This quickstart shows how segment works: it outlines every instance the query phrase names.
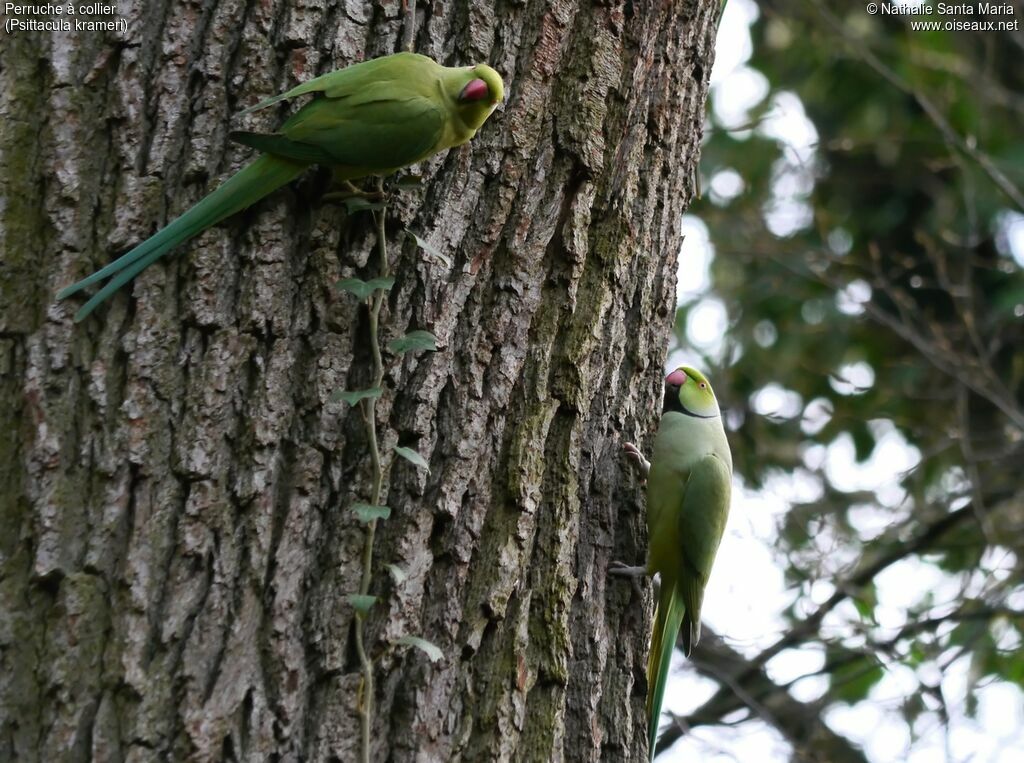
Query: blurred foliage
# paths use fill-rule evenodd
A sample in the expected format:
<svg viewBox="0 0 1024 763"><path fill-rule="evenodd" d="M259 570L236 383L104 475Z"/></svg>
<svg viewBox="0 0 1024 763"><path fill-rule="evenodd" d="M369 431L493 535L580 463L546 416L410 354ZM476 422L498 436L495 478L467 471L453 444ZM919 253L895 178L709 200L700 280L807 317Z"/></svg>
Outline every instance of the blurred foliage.
<svg viewBox="0 0 1024 763"><path fill-rule="evenodd" d="M767 93L740 124L725 124L712 107L702 163L703 199L690 210L707 224L715 250L711 291L726 306L729 324L724 346L708 358L727 417L738 474L753 488L775 479L799 481L812 498L791 508L778 529L777 554L798 597L785 617L812 625L751 661L756 668L783 648L815 645L825 653L828 688L814 709L866 700L888 665L912 667L920 684L899 707L914 739L919 715L932 712L939 727L950 723L947 703L959 702L968 717L976 710L975 689L993 679L1024 685L1024 583L1024 255L1012 256L1007 229L1024 211L1024 37L1021 32L923 32L910 30L911 16L868 16L861 5L812 3L762 3L752 27L753 53L746 65L764 76ZM893 484L855 492L831 482L826 459L848 437L860 463L870 458L882 440L905 441L915 458ZM952 584L920 591L897 625L878 626L875 575L907 559L937 566ZM969 660L967 694L947 697L939 680L956 660ZM800 121L801 106L813 128L806 145L787 145L779 125ZM810 583L827 580L837 593L823 605L810 600ZM686 344L684 328L699 299L679 309L680 343ZM880 527L863 521L864 513L883 517ZM777 411L764 410L765 402L789 401ZM1024 24L1024 8L1011 17Z"/></svg>

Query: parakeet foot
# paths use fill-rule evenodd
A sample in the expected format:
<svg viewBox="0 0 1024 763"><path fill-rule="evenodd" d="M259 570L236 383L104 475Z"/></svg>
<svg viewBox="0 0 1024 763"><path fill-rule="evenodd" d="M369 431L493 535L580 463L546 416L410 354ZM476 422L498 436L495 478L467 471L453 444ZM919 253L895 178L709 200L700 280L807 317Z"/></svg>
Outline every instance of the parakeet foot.
<svg viewBox="0 0 1024 763"><path fill-rule="evenodd" d="M373 203L382 202L387 203L390 199L391 193L379 189L370 191L360 189L348 180L338 182L339 190L327 192L322 196L323 200L330 202L336 201L343 202L353 199L361 199Z"/></svg>
<svg viewBox="0 0 1024 763"><path fill-rule="evenodd" d="M630 459L637 470L642 476L646 477L649 473L651 464L643 455L639 449L632 443L625 443L623 449L628 459Z"/></svg>
<svg viewBox="0 0 1024 763"><path fill-rule="evenodd" d="M635 578L643 577L647 575L647 570L645 566L629 566L617 561L613 561L609 564L608 575Z"/></svg>
<svg viewBox="0 0 1024 763"><path fill-rule="evenodd" d="M643 596L640 584L640 579L646 576L647 572L646 567L642 566L629 566L617 561L612 561L609 565L608 576L623 577L628 579L638 599Z"/></svg>

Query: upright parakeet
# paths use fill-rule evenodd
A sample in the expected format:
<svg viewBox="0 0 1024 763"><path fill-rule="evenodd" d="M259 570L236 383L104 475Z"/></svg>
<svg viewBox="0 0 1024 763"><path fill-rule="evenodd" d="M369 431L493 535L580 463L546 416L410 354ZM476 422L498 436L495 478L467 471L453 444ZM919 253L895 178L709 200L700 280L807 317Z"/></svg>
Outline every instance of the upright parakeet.
<svg viewBox="0 0 1024 763"><path fill-rule="evenodd" d="M700 635L700 615L705 589L726 524L730 504L732 459L715 395L707 378L694 368L680 367L666 377L663 412L649 465L636 448L628 443L625 450L648 472L648 558L646 568L639 568L650 575L659 574L661 580L647 668L648 685L649 749L653 760L663 699L671 658L681 627L684 655L689 656Z"/></svg>
<svg viewBox="0 0 1024 763"><path fill-rule="evenodd" d="M298 176L313 163L332 167L336 181L345 181L372 175L383 176L471 139L505 96L502 78L495 70L484 64L456 68L442 66L426 56L403 52L356 64L316 78L248 109L246 113L306 94L317 95L273 133L234 132L231 138L264 153L178 218L120 258L57 294L59 300L108 277L112 279L75 314L75 321L81 321L116 290L177 245L247 207Z"/></svg>

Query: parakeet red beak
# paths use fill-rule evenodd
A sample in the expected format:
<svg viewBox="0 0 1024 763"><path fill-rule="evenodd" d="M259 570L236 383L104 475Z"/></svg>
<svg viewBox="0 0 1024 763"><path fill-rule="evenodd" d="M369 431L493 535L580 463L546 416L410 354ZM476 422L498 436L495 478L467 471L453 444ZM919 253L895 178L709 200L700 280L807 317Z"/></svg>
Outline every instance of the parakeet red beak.
<svg viewBox="0 0 1024 763"><path fill-rule="evenodd" d="M470 102L487 99L489 95L489 90L485 81L481 79L474 79L465 86L459 97L459 101L466 101Z"/></svg>
<svg viewBox="0 0 1024 763"><path fill-rule="evenodd" d="M677 369L671 373L666 378L666 384L671 386L682 387L686 382L688 378L685 372L681 369Z"/></svg>

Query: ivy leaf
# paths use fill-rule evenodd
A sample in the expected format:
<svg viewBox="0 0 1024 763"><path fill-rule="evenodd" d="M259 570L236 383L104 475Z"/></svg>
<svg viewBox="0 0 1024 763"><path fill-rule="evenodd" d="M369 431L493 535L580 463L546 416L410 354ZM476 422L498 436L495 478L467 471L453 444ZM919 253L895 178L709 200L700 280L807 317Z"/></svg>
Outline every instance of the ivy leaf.
<svg viewBox="0 0 1024 763"><path fill-rule="evenodd" d="M402 636L395 643L403 645L413 646L423 651L432 662L436 662L443 657L443 653L440 648L431 642L419 637L413 636Z"/></svg>
<svg viewBox="0 0 1024 763"><path fill-rule="evenodd" d="M391 276L386 277L381 277L366 281L356 278L348 278L340 280L336 283L336 288L356 295L361 299L366 299L371 296L374 291L379 290L387 291L391 289L395 282L395 278Z"/></svg>
<svg viewBox="0 0 1024 763"><path fill-rule="evenodd" d="M371 202L365 198L358 196L354 196L342 200L349 214L361 211L378 211L385 208L385 204L379 201L375 202Z"/></svg>
<svg viewBox="0 0 1024 763"><path fill-rule="evenodd" d="M367 389L354 391L338 390L331 394L330 401L333 402L344 401L350 405L354 405L364 399L375 399L380 397L383 391L382 388L376 387Z"/></svg>
<svg viewBox="0 0 1024 763"><path fill-rule="evenodd" d="M399 585L407 579L407 573L395 564L388 564L387 569L393 578L396 585Z"/></svg>
<svg viewBox="0 0 1024 763"><path fill-rule="evenodd" d="M429 473L429 466L425 459L417 452L409 448L395 445L394 450L396 453L417 466L426 469Z"/></svg>
<svg viewBox="0 0 1024 763"><path fill-rule="evenodd" d="M414 239L416 243L426 254L444 264L445 266L450 268L452 264L451 258L444 254L433 245L426 241L410 230L406 229L406 232L410 234Z"/></svg>
<svg viewBox="0 0 1024 763"><path fill-rule="evenodd" d="M390 350L395 353L400 354L410 351L420 350L437 351L437 341L435 336L430 332L423 330L415 330L402 337L394 339L388 344Z"/></svg>
<svg viewBox="0 0 1024 763"><path fill-rule="evenodd" d="M390 515L391 511L390 507L382 505L375 505L364 503L357 503L351 508L361 522L367 523L376 519L387 519Z"/></svg>
<svg viewBox="0 0 1024 763"><path fill-rule="evenodd" d="M346 597L348 601L361 615L366 615L377 599L377 596L355 594L351 594Z"/></svg>

